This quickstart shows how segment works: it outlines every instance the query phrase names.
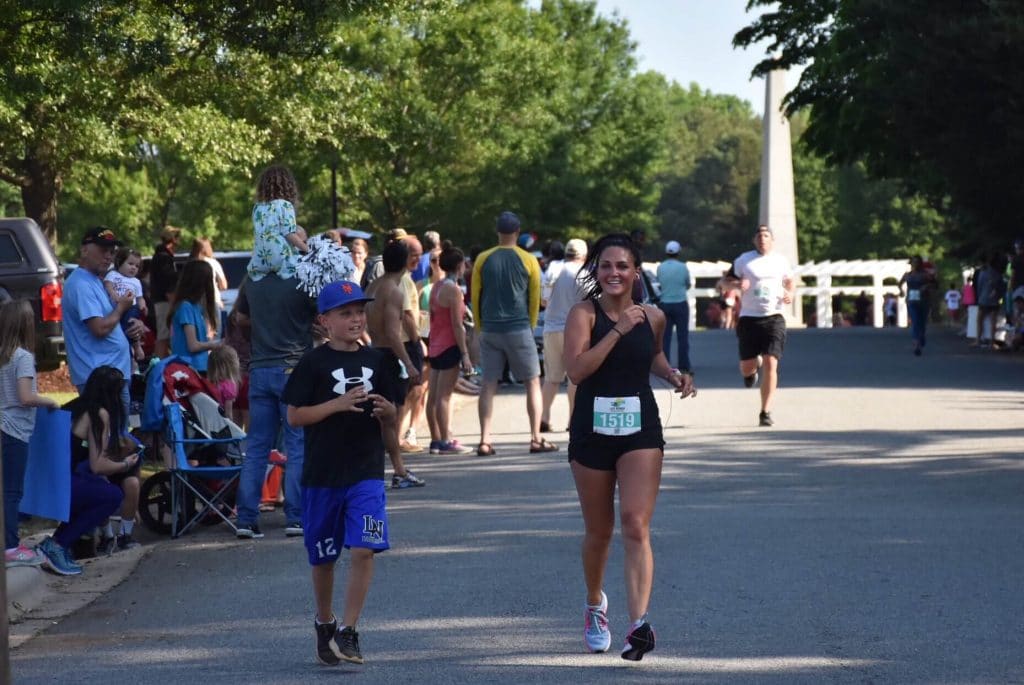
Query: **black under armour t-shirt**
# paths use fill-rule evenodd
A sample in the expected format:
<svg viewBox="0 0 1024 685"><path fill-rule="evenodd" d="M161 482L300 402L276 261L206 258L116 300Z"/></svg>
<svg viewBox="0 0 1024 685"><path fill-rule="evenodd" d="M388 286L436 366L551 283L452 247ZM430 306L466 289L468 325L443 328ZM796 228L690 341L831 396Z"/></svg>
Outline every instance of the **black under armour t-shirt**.
<svg viewBox="0 0 1024 685"><path fill-rule="evenodd" d="M305 453L301 484L310 487L342 487L365 480L384 479L384 447L381 424L372 414L372 404L366 401L361 407L363 412L338 412L317 423L304 427ZM335 350L325 344L306 353L291 373L282 397L284 404L299 407L317 405L342 395L360 384L369 392L379 394L393 402L399 387L399 364L393 353L375 348L362 348L351 352Z"/></svg>

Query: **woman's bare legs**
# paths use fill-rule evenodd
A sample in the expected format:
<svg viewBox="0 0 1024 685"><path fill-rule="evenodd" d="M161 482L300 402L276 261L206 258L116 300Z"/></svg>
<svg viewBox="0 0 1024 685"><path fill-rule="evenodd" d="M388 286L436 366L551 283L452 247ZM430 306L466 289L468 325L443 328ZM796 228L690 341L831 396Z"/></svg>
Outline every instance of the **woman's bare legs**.
<svg viewBox="0 0 1024 685"><path fill-rule="evenodd" d="M587 603L591 605L600 605L604 574L614 527L614 495L616 479L616 472L591 469L573 461L571 467L582 510L585 532L581 550L584 575L587 591Z"/></svg>
<svg viewBox="0 0 1024 685"><path fill-rule="evenodd" d="M617 474L619 486L620 518L625 551L624 566L628 608L631 621L637 621L647 612L653 580L654 562L650 542L650 525L660 484L663 454L661 449L646 449L627 453L621 456L617 463Z"/></svg>

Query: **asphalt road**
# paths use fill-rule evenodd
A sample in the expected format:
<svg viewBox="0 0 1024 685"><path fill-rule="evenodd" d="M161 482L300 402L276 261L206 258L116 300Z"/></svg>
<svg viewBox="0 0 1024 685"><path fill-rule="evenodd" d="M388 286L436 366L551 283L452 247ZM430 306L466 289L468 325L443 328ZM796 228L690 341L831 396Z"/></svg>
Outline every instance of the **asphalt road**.
<svg viewBox="0 0 1024 685"><path fill-rule="evenodd" d="M651 618L658 635L658 648L638 664L582 651L583 588L578 556L581 522L565 455L528 455L522 390L504 389L497 400L496 458L410 457L409 462L430 484L390 495L392 550L378 557L374 582L360 626L365 666L324 669L313 662L312 604L308 570L300 539L285 540L280 513L266 518L262 541L238 542L221 526L157 547L125 583L11 654L15 683L50 683L59 678L78 683L317 683L347 679L360 683L1024 683L1024 466L1021 436L1023 358L967 349L951 333L936 332L923 358L913 358L905 330L792 331L772 430L757 428L757 391L743 389L735 366L735 339L727 332L700 332L691 339L700 394L689 401L660 397L668 447L653 531L656 571ZM606 586L616 652L626 626L620 540L615 539ZM475 443L475 404L461 410L455 427L465 443ZM564 395L555 411L555 426L566 425ZM340 589L346 570L344 560L337 571Z"/></svg>

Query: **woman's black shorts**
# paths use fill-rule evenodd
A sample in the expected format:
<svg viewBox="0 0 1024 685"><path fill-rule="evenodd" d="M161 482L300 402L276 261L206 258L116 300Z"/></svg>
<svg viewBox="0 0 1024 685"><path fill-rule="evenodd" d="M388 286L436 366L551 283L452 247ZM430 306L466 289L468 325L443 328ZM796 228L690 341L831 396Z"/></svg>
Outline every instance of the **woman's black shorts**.
<svg viewBox="0 0 1024 685"><path fill-rule="evenodd" d="M568 460L596 470L615 471L617 460L624 454L641 449L663 449L665 444L660 426L655 429L644 430L632 435L624 436L609 436L591 433L581 435L570 433L568 452Z"/></svg>
<svg viewBox="0 0 1024 685"><path fill-rule="evenodd" d="M453 345L436 356L429 357L429 361L432 368L439 371L453 368L459 365L461 358L461 353L457 345Z"/></svg>

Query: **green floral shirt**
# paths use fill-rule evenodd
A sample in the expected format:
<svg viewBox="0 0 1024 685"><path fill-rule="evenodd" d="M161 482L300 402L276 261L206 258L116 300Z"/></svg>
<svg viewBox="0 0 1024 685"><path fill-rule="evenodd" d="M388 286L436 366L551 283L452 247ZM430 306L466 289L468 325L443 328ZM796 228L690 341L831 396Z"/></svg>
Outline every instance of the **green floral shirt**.
<svg viewBox="0 0 1024 685"><path fill-rule="evenodd" d="M275 199L268 203L257 203L253 209L254 242L253 251L247 270L250 279L256 281L271 273L277 273L282 280L295 276L296 265L300 254L299 250L287 242L286 235L296 232L297 227L294 207L291 202L281 199Z"/></svg>

